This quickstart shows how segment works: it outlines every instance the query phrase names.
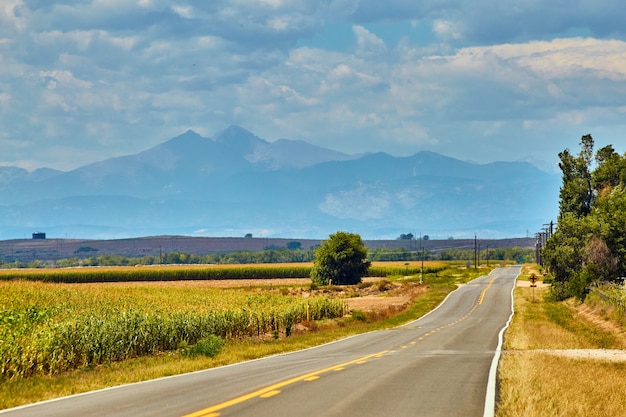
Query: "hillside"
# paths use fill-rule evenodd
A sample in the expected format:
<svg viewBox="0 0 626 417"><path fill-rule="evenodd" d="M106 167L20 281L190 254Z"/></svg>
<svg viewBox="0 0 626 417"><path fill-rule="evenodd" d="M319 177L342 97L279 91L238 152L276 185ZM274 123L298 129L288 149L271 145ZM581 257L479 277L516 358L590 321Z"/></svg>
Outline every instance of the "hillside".
<svg viewBox="0 0 626 417"><path fill-rule="evenodd" d="M103 240L65 239L17 239L0 241L0 259L6 262L30 262L34 260L53 260L73 258L84 258L105 255L120 255L130 257L157 256L170 252L176 252L199 255L240 251L259 251L269 247L278 248L286 247L291 242L298 242L302 248L308 249L320 244L322 240L308 239L261 238L220 238L177 236L154 236L136 238ZM389 249L401 248L415 251L423 248L434 253L451 248L474 249L474 239L446 239L444 240L424 240L420 241L394 240L364 240L365 245L370 249L384 248ZM511 239L480 239L478 243L480 250L513 247L534 248L535 240L531 238L515 238Z"/></svg>

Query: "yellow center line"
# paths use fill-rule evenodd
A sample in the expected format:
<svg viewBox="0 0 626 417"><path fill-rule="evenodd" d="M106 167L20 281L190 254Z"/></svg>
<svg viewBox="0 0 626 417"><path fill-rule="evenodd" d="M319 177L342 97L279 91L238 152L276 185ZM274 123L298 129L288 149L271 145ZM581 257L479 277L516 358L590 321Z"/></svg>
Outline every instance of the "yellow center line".
<svg viewBox="0 0 626 417"><path fill-rule="evenodd" d="M260 395L261 398L269 398L278 394L282 391L278 390L274 390L269 392Z"/></svg>
<svg viewBox="0 0 626 417"><path fill-rule="evenodd" d="M483 301L487 291L493 284L498 277L497 275L490 281L485 289L481 293L478 301L467 314L460 318L452 322L425 333L416 340L421 341L426 337L436 332L441 330L455 325L465 320L470 317L477 308ZM412 345L416 342L411 342Z"/></svg>
<svg viewBox="0 0 626 417"><path fill-rule="evenodd" d="M349 365L362 363L367 360L373 358L378 358L389 352L383 351L370 355L320 370L286 380L255 391L215 405L210 407L184 416L185 417L211 417L219 415L219 411L244 402L257 397L272 396L277 394L281 391L279 389L300 381L307 381L309 378L318 379L320 374L343 369Z"/></svg>
<svg viewBox="0 0 626 417"><path fill-rule="evenodd" d="M478 305L482 304L483 301L486 293L488 289L492 286L493 282L499 277L497 276L490 281L488 285L482 292L478 302Z"/></svg>

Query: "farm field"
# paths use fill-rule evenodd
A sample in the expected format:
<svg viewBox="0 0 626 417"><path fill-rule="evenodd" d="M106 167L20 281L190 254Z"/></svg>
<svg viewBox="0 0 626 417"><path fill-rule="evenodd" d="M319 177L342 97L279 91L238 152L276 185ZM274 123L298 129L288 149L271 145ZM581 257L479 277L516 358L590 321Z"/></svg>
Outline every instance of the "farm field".
<svg viewBox="0 0 626 417"><path fill-rule="evenodd" d="M150 285L144 286L123 284L58 284L21 281L1 282L0 355L3 359L0 369L0 377L9 378L36 375L53 375L64 371L168 351L175 350L182 344L194 344L199 340L210 335L228 338L259 337L270 332L290 332L293 325L303 321L340 317L346 312L342 300L325 297L300 297L278 292L214 288L207 286Z"/></svg>
<svg viewBox="0 0 626 417"><path fill-rule="evenodd" d="M310 262L300 263L243 264L235 265L224 264L131 266L54 268L34 268L0 269L0 280L27 280L72 283L110 282L158 281L204 280L245 279L300 278L308 278L313 264ZM415 274L421 272L422 263L418 261L410 262L373 262L368 276L382 277L392 275ZM453 264L440 261L424 261L424 272L431 272L445 268Z"/></svg>
<svg viewBox="0 0 626 417"><path fill-rule="evenodd" d="M381 276L365 278L359 286L312 288L310 278L289 278L146 281L130 280L126 282L48 282L40 280L37 274L91 273L95 270L112 270L129 274L147 270L161 271L200 270L208 266L188 266L85 268L74 268L66 270L4 270L0 275L0 391L28 387L30 383L50 385L50 381L61 381L69 375L131 363L151 357L161 361L167 358L181 359L181 353L202 339L215 335L230 345L253 341L257 347L269 342L294 339L290 336L330 327L346 328L355 319L345 314L353 310L362 311L355 322L385 319L408 308L415 299L424 295L435 286L440 286L433 304L454 287L449 283L470 279L472 275L444 262L424 262L424 272L432 286L417 285L418 275L408 276L403 274L421 270L421 263L375 263ZM34 394L23 399L0 398L0 408L4 408L43 397ZM229 266L235 270L271 268L264 265L246 266ZM218 270L229 270L227 265L211 267ZM292 268L291 264L270 267Z"/></svg>

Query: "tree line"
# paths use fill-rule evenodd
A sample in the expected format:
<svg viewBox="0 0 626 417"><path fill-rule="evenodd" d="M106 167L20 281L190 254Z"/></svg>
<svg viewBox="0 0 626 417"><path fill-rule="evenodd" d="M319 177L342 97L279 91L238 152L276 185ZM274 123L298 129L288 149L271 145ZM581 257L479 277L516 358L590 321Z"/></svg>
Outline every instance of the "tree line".
<svg viewBox="0 0 626 417"><path fill-rule="evenodd" d="M583 299L590 286L603 282L619 282L626 274L626 154L620 156L610 144L594 152L594 141L591 135L586 135L581 138L579 153L574 155L567 148L559 154L559 166L562 172L562 183L559 195L559 211L556 230L547 241L542 251L542 257L544 265L554 278L551 294L557 299L575 297Z"/></svg>
<svg viewBox="0 0 626 417"><path fill-rule="evenodd" d="M315 258L315 248L303 249L293 249L286 248L269 248L259 251L239 251L227 253L217 253L201 255L175 251L165 252L161 255L152 255L137 257L110 254L94 256L83 258L68 258L56 260L37 260L29 262L16 261L4 262L0 259L0 268L41 268L48 267L55 268L86 266L122 266L145 265L174 264L232 264L277 263L313 262ZM441 260L472 260L474 256L473 250L467 249L448 249L438 252L432 252L426 249L422 250L411 250L400 248L374 248L368 250L367 258L371 261L377 262L396 261ZM480 251L480 261L514 260L520 262L534 261L534 250L525 248L515 247L513 248L497 248Z"/></svg>

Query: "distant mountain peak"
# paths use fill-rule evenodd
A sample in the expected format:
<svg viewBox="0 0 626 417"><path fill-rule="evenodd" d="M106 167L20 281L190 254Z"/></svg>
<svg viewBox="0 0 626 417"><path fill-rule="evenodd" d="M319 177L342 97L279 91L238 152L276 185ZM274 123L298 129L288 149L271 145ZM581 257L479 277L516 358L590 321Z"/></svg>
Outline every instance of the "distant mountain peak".
<svg viewBox="0 0 626 417"><path fill-rule="evenodd" d="M214 140L219 142L229 143L234 141L239 142L246 142L248 143L258 141L262 142L266 142L266 141L253 134L253 133L239 126L235 125L231 125L225 129L214 136Z"/></svg>
<svg viewBox="0 0 626 417"><path fill-rule="evenodd" d="M169 140L183 140L196 139L200 138L205 139L199 134L193 130L189 129L188 130L181 134Z"/></svg>

